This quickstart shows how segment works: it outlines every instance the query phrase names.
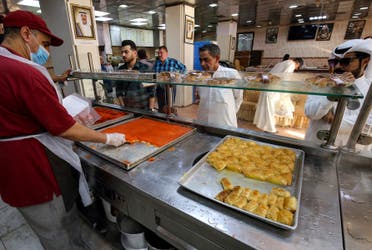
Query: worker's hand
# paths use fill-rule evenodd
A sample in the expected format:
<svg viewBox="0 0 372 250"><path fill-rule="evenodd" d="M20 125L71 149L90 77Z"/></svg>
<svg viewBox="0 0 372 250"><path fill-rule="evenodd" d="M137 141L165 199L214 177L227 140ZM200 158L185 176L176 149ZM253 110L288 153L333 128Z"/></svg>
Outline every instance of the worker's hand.
<svg viewBox="0 0 372 250"><path fill-rule="evenodd" d="M66 80L70 74L72 70L71 69L67 69L61 76L61 81L66 81Z"/></svg>
<svg viewBox="0 0 372 250"><path fill-rule="evenodd" d="M109 133L107 134L106 135L106 143L104 144L111 145L117 147L125 143L126 142L125 137L125 135L120 133Z"/></svg>

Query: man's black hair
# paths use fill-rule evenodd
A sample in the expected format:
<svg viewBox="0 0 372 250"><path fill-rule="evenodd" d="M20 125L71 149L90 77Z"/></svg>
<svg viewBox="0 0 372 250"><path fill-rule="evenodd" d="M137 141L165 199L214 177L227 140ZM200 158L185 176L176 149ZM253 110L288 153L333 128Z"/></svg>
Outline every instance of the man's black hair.
<svg viewBox="0 0 372 250"><path fill-rule="evenodd" d="M122 47L130 45L128 46L130 46L132 50L137 51L137 47L135 43L131 40L123 40L121 45Z"/></svg>

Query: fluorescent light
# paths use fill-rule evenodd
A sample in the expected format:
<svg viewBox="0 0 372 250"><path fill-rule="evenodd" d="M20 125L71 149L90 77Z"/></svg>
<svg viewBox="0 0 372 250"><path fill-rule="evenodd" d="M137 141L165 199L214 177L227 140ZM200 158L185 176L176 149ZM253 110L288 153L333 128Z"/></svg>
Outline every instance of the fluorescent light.
<svg viewBox="0 0 372 250"><path fill-rule="evenodd" d="M155 11L151 10L146 13L150 14L155 14L157 12Z"/></svg>
<svg viewBox="0 0 372 250"><path fill-rule="evenodd" d="M230 15L234 17L240 15L237 13L232 13L234 14Z"/></svg>
<svg viewBox="0 0 372 250"><path fill-rule="evenodd" d="M356 19L360 17L357 16L352 16L352 18Z"/></svg>
<svg viewBox="0 0 372 250"><path fill-rule="evenodd" d="M302 19L298 19L298 22L304 22L304 19L300 18Z"/></svg>
<svg viewBox="0 0 372 250"><path fill-rule="evenodd" d="M259 28L263 27L260 25L255 26L258 28Z"/></svg>
<svg viewBox="0 0 372 250"><path fill-rule="evenodd" d="M162 27L161 26L157 28L160 30L165 30L167 28L165 27L166 26Z"/></svg>
<svg viewBox="0 0 372 250"><path fill-rule="evenodd" d="M159 24L159 26L164 27L165 27L165 24Z"/></svg>
<svg viewBox="0 0 372 250"><path fill-rule="evenodd" d="M202 33L206 33L208 31L204 30L203 29Z"/></svg>
<svg viewBox="0 0 372 250"><path fill-rule="evenodd" d="M246 23L252 23L252 20L247 20Z"/></svg>
<svg viewBox="0 0 372 250"><path fill-rule="evenodd" d="M33 0L23 0L19 2L16 4L21 5L34 7L38 7L39 8L40 6L39 1Z"/></svg>
<svg viewBox="0 0 372 250"><path fill-rule="evenodd" d="M208 5L213 8L218 6L218 4L214 3Z"/></svg>
<svg viewBox="0 0 372 250"><path fill-rule="evenodd" d="M41 9L40 9L35 12L39 14L42 13Z"/></svg>
<svg viewBox="0 0 372 250"><path fill-rule="evenodd" d="M121 8L127 8L129 6L125 4L123 4L118 6Z"/></svg>
<svg viewBox="0 0 372 250"><path fill-rule="evenodd" d="M136 18L129 21L134 22L147 22L148 20L149 19L141 18Z"/></svg>
<svg viewBox="0 0 372 250"><path fill-rule="evenodd" d="M368 9L368 7L361 7L360 10L364 10Z"/></svg>
<svg viewBox="0 0 372 250"><path fill-rule="evenodd" d="M209 25L206 27L211 28L213 27L213 25Z"/></svg>
<svg viewBox="0 0 372 250"><path fill-rule="evenodd" d="M102 21L103 22L113 20L113 18L105 17L98 17L94 20L98 21Z"/></svg>
<svg viewBox="0 0 372 250"><path fill-rule="evenodd" d="M199 24L195 24L194 27L200 27L200 25Z"/></svg>
<svg viewBox="0 0 372 250"><path fill-rule="evenodd" d="M111 13L100 11L95 10L94 12L95 16L99 17L108 15Z"/></svg>
<svg viewBox="0 0 372 250"><path fill-rule="evenodd" d="M297 5L290 5L289 8L292 9L297 8L299 6Z"/></svg>
<svg viewBox="0 0 372 250"><path fill-rule="evenodd" d="M360 13L356 13L352 15L358 16L362 14Z"/></svg>
<svg viewBox="0 0 372 250"><path fill-rule="evenodd" d="M303 14L299 14L295 15L295 17L301 17L302 15Z"/></svg>
<svg viewBox="0 0 372 250"><path fill-rule="evenodd" d="M131 25L140 26L147 25L147 23L141 22L132 22Z"/></svg>

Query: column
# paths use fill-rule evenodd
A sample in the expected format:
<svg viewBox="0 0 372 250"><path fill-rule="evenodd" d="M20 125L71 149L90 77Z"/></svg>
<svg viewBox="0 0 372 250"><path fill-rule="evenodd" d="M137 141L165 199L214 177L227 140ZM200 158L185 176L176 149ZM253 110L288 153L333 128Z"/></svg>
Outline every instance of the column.
<svg viewBox="0 0 372 250"><path fill-rule="evenodd" d="M90 70L88 59L88 53L90 53L93 63L93 69L100 70L100 65L97 32L93 6L91 0L56 0L52 1L44 0L39 0L43 18L46 22L49 28L58 36L64 40L64 44L59 47L51 48L51 56L53 63L55 73L61 73L70 67L69 55L71 58L73 68L88 71ZM78 12L72 13L74 4L74 10L87 10L88 24L92 25L92 33L87 36L78 36L75 26ZM88 97L94 97L93 86L90 80L81 80L78 90L80 93ZM76 92L71 83L69 85L65 94Z"/></svg>
<svg viewBox="0 0 372 250"><path fill-rule="evenodd" d="M186 15L188 19L194 20L194 7L187 4L183 3L181 4L167 6L165 10L166 16L166 45L169 52L169 56L175 58L179 60L186 65L188 71L193 69L193 51L194 47L193 42L193 34L191 39L185 39L186 19ZM192 87L188 86L177 86L177 92L175 100L175 106L186 106L192 104ZM192 35L194 32L192 29Z"/></svg>
<svg viewBox="0 0 372 250"><path fill-rule="evenodd" d="M216 33L217 31L217 43L221 50L221 60L227 60L234 63L234 59L236 40L237 26L237 22L234 20L229 20L227 21L222 21L218 22L217 28Z"/></svg>

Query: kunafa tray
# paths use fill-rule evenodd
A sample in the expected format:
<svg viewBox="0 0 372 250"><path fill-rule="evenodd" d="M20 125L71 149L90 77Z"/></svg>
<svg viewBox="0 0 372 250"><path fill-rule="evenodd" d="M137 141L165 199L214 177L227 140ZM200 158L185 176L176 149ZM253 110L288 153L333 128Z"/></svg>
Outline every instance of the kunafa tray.
<svg viewBox="0 0 372 250"><path fill-rule="evenodd" d="M228 207L280 228L293 230L297 227L299 214L301 194L303 167L305 153L301 150L289 148L295 152L296 156L292 179L292 184L289 186L284 186L245 177L245 176L240 173L235 172L225 169L218 171L207 162L207 159L210 154L216 150L216 148L229 138L238 138L247 141L253 141L248 139L228 135L221 140L210 152L205 155L188 171L179 179L179 184L183 187L215 202ZM297 209L294 213L293 221L293 225L288 225L257 215L256 214L240 208L218 200L214 197L223 190L220 181L224 177L229 179L233 186L237 186L246 187L252 190L258 190L259 192L269 194L273 188L277 188L279 187L290 192L290 195L296 197L297 201ZM271 144L254 141L257 145L266 145L275 148L287 148Z"/></svg>
<svg viewBox="0 0 372 250"><path fill-rule="evenodd" d="M93 106L94 110L99 114L101 118L92 125L91 124L90 128L95 129L99 129L105 127L106 127L115 123L129 119L133 117L133 113L132 113L125 111L115 109L107 108L109 107Z"/></svg>
<svg viewBox="0 0 372 250"><path fill-rule="evenodd" d="M118 166L128 170L136 166L140 163L152 157L192 134L195 132L195 128L181 124L174 123L146 117L140 117L128 120L127 120L99 130L100 131L106 133L125 133L127 143L118 147L97 143L83 142L78 143L93 153L117 165Z"/></svg>

